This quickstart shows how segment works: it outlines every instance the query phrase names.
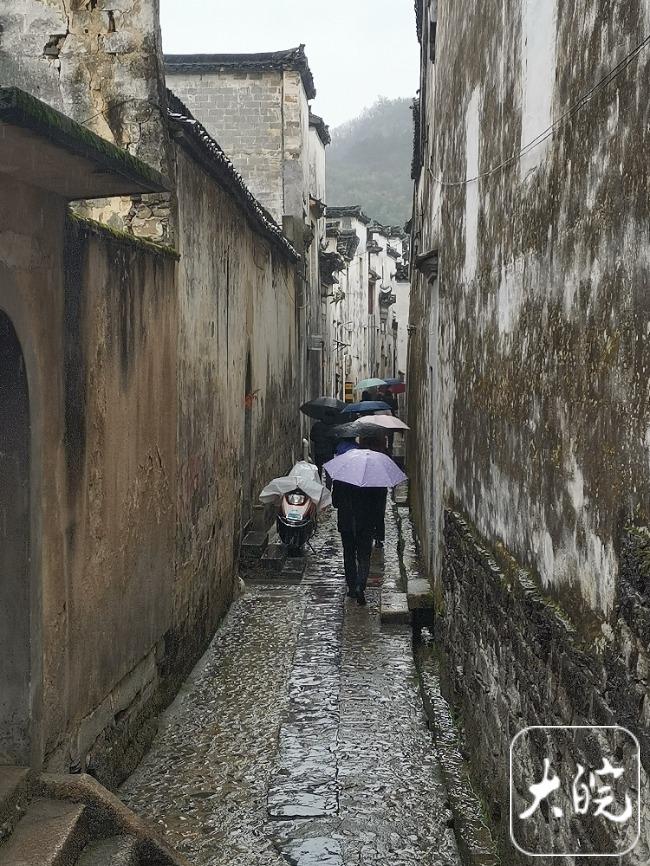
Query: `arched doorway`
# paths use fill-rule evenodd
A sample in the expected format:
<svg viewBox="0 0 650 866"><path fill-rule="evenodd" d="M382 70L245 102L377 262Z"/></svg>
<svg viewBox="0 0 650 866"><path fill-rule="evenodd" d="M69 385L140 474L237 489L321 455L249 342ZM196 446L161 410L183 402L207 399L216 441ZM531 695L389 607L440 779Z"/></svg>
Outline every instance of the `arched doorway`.
<svg viewBox="0 0 650 866"><path fill-rule="evenodd" d="M10 319L0 310L0 763L29 764L31 751L30 644L30 418L27 378L24 359L20 344Z"/></svg>

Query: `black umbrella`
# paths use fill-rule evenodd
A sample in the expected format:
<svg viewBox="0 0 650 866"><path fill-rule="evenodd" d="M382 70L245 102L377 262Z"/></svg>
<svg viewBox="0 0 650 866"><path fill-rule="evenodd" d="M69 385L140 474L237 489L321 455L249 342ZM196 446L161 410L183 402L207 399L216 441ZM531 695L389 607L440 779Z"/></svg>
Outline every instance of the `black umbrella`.
<svg viewBox="0 0 650 866"><path fill-rule="evenodd" d="M349 423L338 424L331 429L331 435L334 440L339 440L355 438L359 435L358 429L355 425L355 422L347 422Z"/></svg>
<svg viewBox="0 0 650 866"><path fill-rule="evenodd" d="M324 396L307 402L300 407L301 412L311 418L328 422L333 422L339 417L341 410L345 407L345 403L335 398Z"/></svg>
<svg viewBox="0 0 650 866"><path fill-rule="evenodd" d="M332 427L331 436L336 440L350 439L360 437L367 437L374 438L386 432L375 425L364 423L364 419L362 418L356 421L340 424Z"/></svg>

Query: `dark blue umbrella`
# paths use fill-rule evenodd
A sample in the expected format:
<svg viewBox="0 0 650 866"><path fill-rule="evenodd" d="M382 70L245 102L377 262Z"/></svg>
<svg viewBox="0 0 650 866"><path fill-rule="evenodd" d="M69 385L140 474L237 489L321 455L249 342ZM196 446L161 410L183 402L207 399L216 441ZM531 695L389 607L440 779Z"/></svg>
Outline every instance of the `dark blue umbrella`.
<svg viewBox="0 0 650 866"><path fill-rule="evenodd" d="M396 377L391 377L393 378L388 378L384 380L386 384L390 386L395 385L405 384L404 380L400 378Z"/></svg>
<svg viewBox="0 0 650 866"><path fill-rule="evenodd" d="M367 412L391 410L391 407L383 401L363 401L355 404L348 404L341 411L342 414L358 414Z"/></svg>

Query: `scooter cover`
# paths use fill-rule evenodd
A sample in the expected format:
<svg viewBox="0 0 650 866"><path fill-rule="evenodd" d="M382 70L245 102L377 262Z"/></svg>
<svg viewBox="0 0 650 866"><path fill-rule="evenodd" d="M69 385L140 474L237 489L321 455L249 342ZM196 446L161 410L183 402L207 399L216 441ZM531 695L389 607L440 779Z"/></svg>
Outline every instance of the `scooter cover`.
<svg viewBox="0 0 650 866"><path fill-rule="evenodd" d="M300 461L294 465L289 475L273 479L262 491L259 498L265 504L280 504L284 495L299 487L315 504L320 511L330 506L332 501L330 491L320 482L317 469L315 465L306 461Z"/></svg>

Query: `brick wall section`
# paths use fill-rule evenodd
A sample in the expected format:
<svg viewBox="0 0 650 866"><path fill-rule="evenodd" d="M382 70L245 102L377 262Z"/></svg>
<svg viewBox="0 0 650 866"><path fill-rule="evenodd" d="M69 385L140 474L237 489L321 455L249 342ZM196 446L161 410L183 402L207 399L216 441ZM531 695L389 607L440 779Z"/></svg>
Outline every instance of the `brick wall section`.
<svg viewBox="0 0 650 866"><path fill-rule="evenodd" d="M215 74L167 74L167 85L188 107L230 157L251 191L281 225L283 212L283 74L280 70L267 72Z"/></svg>
<svg viewBox="0 0 650 866"><path fill-rule="evenodd" d="M622 546L621 575L614 633L604 642L590 623L572 621L541 594L528 572L503 550L491 551L466 518L450 510L445 513L444 537L446 552L442 575L443 595L436 624L437 636L445 650L445 690L463 722L466 742L477 786L499 830L509 866L523 866L531 861L516 851L509 842L509 743L516 734L528 725L622 725L640 740L642 767L642 828L648 824L648 776L650 769L649 699L643 681L647 669L650 626L639 587L648 584L650 537L643 529L627 528ZM535 781L545 756L557 764L562 759L543 736L528 749L516 768L519 794L529 803L528 785ZM530 850L553 850L553 821L539 811L530 820ZM589 751L594 742L587 737L582 745L567 739L562 742L563 763L593 765ZM575 824L574 833L583 828L582 850L607 832L607 823L597 818L591 825ZM646 864L650 855L645 838L625 863Z"/></svg>
<svg viewBox="0 0 650 866"><path fill-rule="evenodd" d="M172 177L172 153L167 130L165 88L158 0L119 0L71 3L66 0L14 0L0 4L0 79L5 86L17 86L36 96L109 141L113 142L162 172L167 177ZM119 230L125 229L138 236L166 243L173 242L173 206L168 194L153 194L140 197L123 197L75 205L78 211Z"/></svg>

